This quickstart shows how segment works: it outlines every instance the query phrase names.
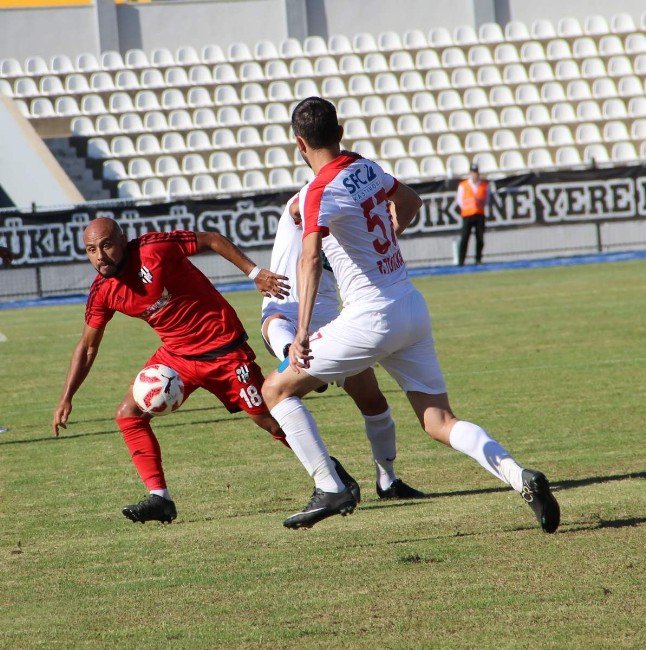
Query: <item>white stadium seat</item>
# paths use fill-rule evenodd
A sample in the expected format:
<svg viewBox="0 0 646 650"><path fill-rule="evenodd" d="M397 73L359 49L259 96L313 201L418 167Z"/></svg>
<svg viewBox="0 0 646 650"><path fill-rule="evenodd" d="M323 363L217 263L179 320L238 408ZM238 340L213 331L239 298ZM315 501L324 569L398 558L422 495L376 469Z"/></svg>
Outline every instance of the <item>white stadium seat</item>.
<svg viewBox="0 0 646 650"><path fill-rule="evenodd" d="M377 158L377 153L375 149L374 145L371 140L364 140L358 140L352 143L351 150L360 155L366 158L373 160Z"/></svg>
<svg viewBox="0 0 646 650"><path fill-rule="evenodd" d="M254 58L259 61L266 61L274 59L275 60L279 59L279 54L278 50L273 42L268 40L260 40L255 43L254 48Z"/></svg>
<svg viewBox="0 0 646 650"><path fill-rule="evenodd" d="M455 88L467 88L475 86L477 84L473 71L469 68L457 68L453 70L451 77L451 86Z"/></svg>
<svg viewBox="0 0 646 650"><path fill-rule="evenodd" d="M0 59L0 76L5 78L12 77L16 77L23 76L24 72L21 65L17 59L11 58Z"/></svg>
<svg viewBox="0 0 646 650"><path fill-rule="evenodd" d="M628 76L619 79L618 88L618 94L622 97L638 97L644 95L644 86L645 82L636 76Z"/></svg>
<svg viewBox="0 0 646 650"><path fill-rule="evenodd" d="M627 76L633 74L633 67L629 58L623 54L618 56L614 56L608 60L608 75L611 77L616 77ZM637 69L637 63L634 71L638 74L642 74L646 73L646 69L642 70Z"/></svg>
<svg viewBox="0 0 646 650"><path fill-rule="evenodd" d="M534 125L539 126L551 124L551 117L548 108L542 104L527 107L526 112L526 123L529 125Z"/></svg>
<svg viewBox="0 0 646 650"><path fill-rule="evenodd" d="M455 28L453 34L453 41L456 45L465 46L474 45L479 42L477 33L471 25L463 25Z"/></svg>
<svg viewBox="0 0 646 650"><path fill-rule="evenodd" d="M582 162L578 149L570 146L566 146L558 149L555 158L556 167L567 167L580 165Z"/></svg>
<svg viewBox="0 0 646 650"><path fill-rule="evenodd" d="M321 86L322 96L329 98L333 98L344 97L348 95L348 92L343 81L340 77L328 77L323 79Z"/></svg>
<svg viewBox="0 0 646 650"><path fill-rule="evenodd" d="M433 95L427 91L422 91L414 94L411 101L412 112L421 114L437 110L437 105Z"/></svg>
<svg viewBox="0 0 646 650"><path fill-rule="evenodd" d="M83 114L90 115L94 115L108 112L107 111L104 102L100 95L94 94L90 94L82 97L81 102L80 109Z"/></svg>
<svg viewBox="0 0 646 650"><path fill-rule="evenodd" d="M521 170L526 169L526 164L522 153L518 151L505 151L500 155L499 168L502 171L515 172Z"/></svg>
<svg viewBox="0 0 646 650"><path fill-rule="evenodd" d="M646 119L640 119L633 122L631 129L630 135L632 140L636 142L646 140Z"/></svg>
<svg viewBox="0 0 646 650"><path fill-rule="evenodd" d="M488 44L496 44L501 42L505 39L500 24L493 22L480 24L478 36L481 43Z"/></svg>
<svg viewBox="0 0 646 650"><path fill-rule="evenodd" d="M499 65L505 65L511 63L518 63L520 60L516 47L510 43L504 43L497 46L494 51L494 62Z"/></svg>
<svg viewBox="0 0 646 650"><path fill-rule="evenodd" d="M159 131L165 131L169 128L166 115L160 111L154 110L145 113L143 118L144 126L144 130L156 132Z"/></svg>
<svg viewBox="0 0 646 650"><path fill-rule="evenodd" d="M612 98L617 96L617 88L614 81L609 78L605 77L601 78L595 79L592 86L592 96L597 99L603 99Z"/></svg>
<svg viewBox="0 0 646 650"><path fill-rule="evenodd" d="M469 131L474 130L474 123L470 112L462 110L452 112L449 116L449 128L452 132Z"/></svg>
<svg viewBox="0 0 646 650"><path fill-rule="evenodd" d="M515 93L516 103L519 105L524 106L532 104L540 103L541 99L537 86L532 83L524 84L517 87Z"/></svg>
<svg viewBox="0 0 646 650"><path fill-rule="evenodd" d="M623 121L609 121L604 125L603 136L604 141L609 142L613 142L626 141L630 139L626 125Z"/></svg>
<svg viewBox="0 0 646 650"><path fill-rule="evenodd" d="M494 61L490 48L485 45L477 45L469 48L467 59L469 65L478 67L485 65L492 65Z"/></svg>
<svg viewBox="0 0 646 650"><path fill-rule="evenodd" d="M227 60L231 62L238 63L252 60L253 56L249 48L246 43L238 42L230 44L227 50Z"/></svg>
<svg viewBox="0 0 646 650"><path fill-rule="evenodd" d="M231 155L227 152L218 151L212 154L209 158L209 169L215 172L223 172L236 170L232 160Z"/></svg>
<svg viewBox="0 0 646 650"><path fill-rule="evenodd" d="M257 128L252 126L244 126L237 131L236 138L237 144L241 147L251 148L254 147L263 147L263 141Z"/></svg>
<svg viewBox="0 0 646 650"><path fill-rule="evenodd" d="M164 78L168 86L174 87L185 86L190 84L187 72L184 68L175 66L166 69L164 73Z"/></svg>
<svg viewBox="0 0 646 650"><path fill-rule="evenodd" d="M530 34L525 23L518 21L509 21L505 26L505 39L508 41L525 41L530 40Z"/></svg>
<svg viewBox="0 0 646 650"><path fill-rule="evenodd" d="M629 55L640 54L646 52L646 35L639 33L630 34L626 37L625 42L625 53Z"/></svg>
<svg viewBox="0 0 646 650"><path fill-rule="evenodd" d="M225 172L218 177L218 190L224 193L241 191L243 188L240 178L235 172Z"/></svg>
<svg viewBox="0 0 646 650"><path fill-rule="evenodd" d="M575 135L575 140L577 144L584 145L601 143L602 139L600 131L596 124L588 123L578 124Z"/></svg>
<svg viewBox="0 0 646 650"><path fill-rule="evenodd" d="M211 142L207 133L202 130L195 130L188 133L186 137L186 146L188 150L206 150L211 148Z"/></svg>
<svg viewBox="0 0 646 650"><path fill-rule="evenodd" d="M129 136L120 135L113 138L110 144L112 154L116 157L136 156L136 150L132 140Z"/></svg>
<svg viewBox="0 0 646 650"><path fill-rule="evenodd" d="M442 133L438 138L436 148L438 154L447 156L451 154L462 153L463 149L459 138L455 134L447 133Z"/></svg>
<svg viewBox="0 0 646 650"><path fill-rule="evenodd" d="M90 138L87 144L87 156L92 159L106 159L111 157L111 151L107 142L104 138L96 137L94 138Z"/></svg>
<svg viewBox="0 0 646 650"><path fill-rule="evenodd" d="M229 127L242 125L242 120L241 115L237 107L233 106L223 106L218 109L216 121L220 125Z"/></svg>
<svg viewBox="0 0 646 650"><path fill-rule="evenodd" d="M525 83L529 80L525 66L521 64L515 63L506 65L503 70L503 83L506 84L513 85Z"/></svg>
<svg viewBox="0 0 646 650"><path fill-rule="evenodd" d="M363 96L375 93L370 77L361 73L360 75L353 75L348 82L348 93L353 96Z"/></svg>
<svg viewBox="0 0 646 650"><path fill-rule="evenodd" d="M577 18L571 17L564 17L559 20L557 26L557 34L561 37L571 39L581 36L583 31Z"/></svg>
<svg viewBox="0 0 646 650"><path fill-rule="evenodd" d="M549 103L562 102L567 100L566 94L560 82L548 82L541 87L541 98L544 103Z"/></svg>
<svg viewBox="0 0 646 650"><path fill-rule="evenodd" d="M304 53L301 43L298 39L289 37L291 38L283 39L279 44L279 58L286 60L302 57Z"/></svg>
<svg viewBox="0 0 646 650"><path fill-rule="evenodd" d="M637 152L634 145L629 142L620 142L613 145L611 156L613 162L620 163L631 163L638 160Z"/></svg>
<svg viewBox="0 0 646 650"><path fill-rule="evenodd" d="M237 144L234 132L228 128L218 128L213 131L212 136L212 143L214 148L219 149L232 149L237 147Z"/></svg>
<svg viewBox="0 0 646 650"><path fill-rule="evenodd" d="M551 168L554 164L549 150L542 148L532 149L529 153L527 159L527 167L531 169Z"/></svg>
<svg viewBox="0 0 646 650"><path fill-rule="evenodd" d="M491 130L500 127L500 123L498 114L494 109L486 108L477 111L475 115L475 127L482 130Z"/></svg>
<svg viewBox="0 0 646 650"><path fill-rule="evenodd" d="M508 129L501 129L494 132L492 140L492 149L495 151L504 151L518 148L518 143L514 132Z"/></svg>
<svg viewBox="0 0 646 650"><path fill-rule="evenodd" d="M312 57L324 56L328 54L328 50L326 42L320 35L307 36L303 42L303 51L307 56Z"/></svg>
<svg viewBox="0 0 646 650"><path fill-rule="evenodd" d="M161 97L161 105L163 109L170 110L180 108L187 108L187 104L183 94L179 89L174 88L170 88L163 91Z"/></svg>
<svg viewBox="0 0 646 650"><path fill-rule="evenodd" d="M265 106L265 121L268 123L290 123L291 118L286 106L281 103L270 103Z"/></svg>
<svg viewBox="0 0 646 650"><path fill-rule="evenodd" d="M593 144L586 146L583 155L583 162L590 164L604 164L610 162L610 157L605 146L601 144Z"/></svg>
<svg viewBox="0 0 646 650"><path fill-rule="evenodd" d="M430 46L436 48L445 48L453 45L453 41L450 32L445 27L437 27L430 30L427 37Z"/></svg>
<svg viewBox="0 0 646 650"><path fill-rule="evenodd" d="M575 40L572 47L572 54L574 59L580 59L597 56L598 52L595 41L589 37L582 37Z"/></svg>
<svg viewBox="0 0 646 650"><path fill-rule="evenodd" d="M599 42L598 49L599 55L607 57L609 56L620 55L624 54L624 46L621 38L615 35L606 35L601 38Z"/></svg>
<svg viewBox="0 0 646 650"><path fill-rule="evenodd" d="M155 135L151 134L144 134L136 138L136 149L139 155L146 156L153 155L162 153L159 141Z"/></svg>
<svg viewBox="0 0 646 650"><path fill-rule="evenodd" d="M42 77L39 84L40 94L47 95L63 95L65 92L62 82L59 77L55 76L46 76Z"/></svg>
<svg viewBox="0 0 646 650"><path fill-rule="evenodd" d="M403 48L408 51L419 50L428 47L428 43L424 32L418 29L415 29L404 32L403 43Z"/></svg>
<svg viewBox="0 0 646 650"><path fill-rule="evenodd" d="M399 115L411 113L412 109L411 105L406 95L399 93L387 95L385 105L386 113L392 115Z"/></svg>
<svg viewBox="0 0 646 650"><path fill-rule="evenodd" d="M196 194L211 194L217 192L217 186L212 176L207 174L198 174L193 178L192 185L192 191Z"/></svg>
<svg viewBox="0 0 646 650"><path fill-rule="evenodd" d="M152 111L159 110L161 107L155 92L148 90L144 90L138 92L135 96L134 103L138 111Z"/></svg>
<svg viewBox="0 0 646 650"><path fill-rule="evenodd" d="M534 126L535 127L528 127L523 129L520 136L520 148L525 149L542 148L546 146L546 140L542 129Z"/></svg>
<svg viewBox="0 0 646 650"><path fill-rule="evenodd" d="M257 104L266 103L267 99L263 86L259 83L255 82L248 82L241 87L240 94L240 99L243 104L251 104L249 103Z"/></svg>
<svg viewBox="0 0 646 650"><path fill-rule="evenodd" d="M191 194L191 187L187 179L181 176L176 176L168 179L166 187L169 197L176 196L187 196Z"/></svg>
<svg viewBox="0 0 646 650"><path fill-rule="evenodd" d="M213 66L212 78L215 83L230 84L238 83L238 76L233 65L226 63L220 63ZM262 78L262 70L259 65L254 63L254 69L259 69L259 74ZM241 69L243 70L247 69L250 64L244 64Z"/></svg>
<svg viewBox="0 0 646 650"><path fill-rule="evenodd" d="M610 31L617 34L622 33L629 33L637 31L635 23L631 15L626 13L618 13L611 16L610 25Z"/></svg>
<svg viewBox="0 0 646 650"><path fill-rule="evenodd" d="M532 64L531 65L529 71L529 79L534 83L543 83L555 80L554 72L551 65L546 62L537 62Z"/></svg>
<svg viewBox="0 0 646 650"><path fill-rule="evenodd" d="M419 135L411 138L408 147L408 155L415 158L420 158L435 154L434 148L430 138L425 135Z"/></svg>
<svg viewBox="0 0 646 650"><path fill-rule="evenodd" d="M517 106L504 107L500 114L500 121L502 126L512 129L516 129L524 127L526 124L525 116L523 110Z"/></svg>
<svg viewBox="0 0 646 650"><path fill-rule="evenodd" d="M489 102L492 106L496 106L500 107L515 104L515 99L511 90L508 86L503 85L501 86L495 86L490 89L489 96Z"/></svg>
<svg viewBox="0 0 646 650"><path fill-rule="evenodd" d="M447 68L462 67L467 65L467 61L464 53L462 49L457 47L449 47L442 52L441 59L442 67Z"/></svg>
<svg viewBox="0 0 646 650"><path fill-rule="evenodd" d="M569 43L564 39L558 39L551 40L547 43L546 52L546 59L550 61L556 61L556 62L572 58L571 49Z"/></svg>
<svg viewBox="0 0 646 650"><path fill-rule="evenodd" d="M401 74L399 82L400 90L406 93L416 93L425 91L425 85L424 80L420 72L416 71L406 71Z"/></svg>
<svg viewBox="0 0 646 650"><path fill-rule="evenodd" d="M576 121L582 122L597 121L603 119L602 113L598 103L593 100L587 100L578 104L576 111Z"/></svg>
<svg viewBox="0 0 646 650"><path fill-rule="evenodd" d="M462 100L459 93L454 90L444 90L439 93L437 103L439 110L447 112L454 110L458 110L463 108Z"/></svg>
<svg viewBox="0 0 646 650"><path fill-rule="evenodd" d="M100 66L102 70L119 70L124 68L124 62L119 52L109 50L102 52L101 57Z"/></svg>
<svg viewBox="0 0 646 650"><path fill-rule="evenodd" d="M296 78L310 78L315 76L314 66L311 60L306 58L296 58L291 61L289 69L290 76ZM337 70L334 74L338 73L338 68Z"/></svg>
<svg viewBox="0 0 646 650"><path fill-rule="evenodd" d="M88 137L94 136L96 132L91 118L83 116L73 118L71 125L71 132L73 136Z"/></svg>
<svg viewBox="0 0 646 650"><path fill-rule="evenodd" d="M178 160L173 156L164 155L157 158L155 162L155 174L158 176L165 176L180 175L180 170Z"/></svg>
<svg viewBox="0 0 646 650"><path fill-rule="evenodd" d="M609 33L610 29L607 21L605 17L600 15L590 15L585 18L584 23L583 30L586 35L595 36L602 36Z"/></svg>
<svg viewBox="0 0 646 650"><path fill-rule="evenodd" d="M226 61L226 57L223 51L221 46L216 44L207 44L202 48L201 53L201 61L206 64L212 64L210 65L221 63Z"/></svg>
<svg viewBox="0 0 646 650"><path fill-rule="evenodd" d="M574 141L570 129L564 125L555 125L550 128L548 132L548 145L554 147L569 145L573 145Z"/></svg>
<svg viewBox="0 0 646 650"><path fill-rule="evenodd" d="M350 40L347 36L338 34L337 35L333 35L328 38L327 48L329 53L335 56L340 56L346 54L350 54L353 52Z"/></svg>
<svg viewBox="0 0 646 650"><path fill-rule="evenodd" d="M416 114L408 114L406 115L402 115L398 118L396 131L401 135L404 136L417 134L422 132L422 127L420 119Z"/></svg>
<svg viewBox="0 0 646 650"><path fill-rule="evenodd" d="M489 106L489 102L486 91L483 88L473 87L465 91L463 99L464 107L473 110L484 108Z"/></svg>
<svg viewBox="0 0 646 650"><path fill-rule="evenodd" d="M182 46L176 50L174 58L178 65L185 66L192 66L200 64L201 62L200 56L195 48L191 46Z"/></svg>
<svg viewBox="0 0 646 650"><path fill-rule="evenodd" d="M531 41L522 44L520 52L520 58L523 63L530 63L545 60L545 53L542 45L536 41Z"/></svg>
<svg viewBox="0 0 646 650"><path fill-rule="evenodd" d="M447 173L449 176L456 177L465 176L468 172L470 163L468 158L464 154L450 155L446 164Z"/></svg>
<svg viewBox="0 0 646 650"><path fill-rule="evenodd" d="M410 53L406 51L395 51L390 55L388 64L389 70L400 72L408 70L415 70L415 63Z"/></svg>
<svg viewBox="0 0 646 650"><path fill-rule="evenodd" d="M146 54L143 50L139 49L131 49L125 52L124 63L127 68L145 68L150 66L148 58Z"/></svg>
<svg viewBox="0 0 646 650"><path fill-rule="evenodd" d="M281 60L270 60L265 64L264 71L264 77L271 80L278 79L288 79L292 76L286 62Z"/></svg>
<svg viewBox="0 0 646 650"><path fill-rule="evenodd" d="M628 107L628 115L631 117L646 117L646 97L634 97L629 100Z"/></svg>
<svg viewBox="0 0 646 650"><path fill-rule="evenodd" d="M489 152L481 152L473 155L473 162L478 165L480 173L485 174L491 174L498 171L498 163L494 155Z"/></svg>
<svg viewBox="0 0 646 650"><path fill-rule="evenodd" d="M188 89L186 100L188 106L192 108L209 107L213 105L213 100L210 93L205 87L195 86Z"/></svg>
<svg viewBox="0 0 646 650"><path fill-rule="evenodd" d="M372 119L370 126L370 135L375 138L380 138L392 136L396 136L397 135L395 127L391 118L389 117L377 117Z"/></svg>
<svg viewBox="0 0 646 650"><path fill-rule="evenodd" d="M96 118L95 125L96 132L100 135L115 135L121 133L121 128L116 116L109 114L104 115L100 115Z"/></svg>
<svg viewBox="0 0 646 650"><path fill-rule="evenodd" d="M109 98L108 109L110 113L123 113L136 111L131 97L128 93L122 92L116 92L111 94Z"/></svg>
<svg viewBox="0 0 646 650"><path fill-rule="evenodd" d="M578 63L571 59L566 59L561 61L557 61L555 67L555 76L557 80L563 81L567 81L580 78L581 75Z"/></svg>
<svg viewBox="0 0 646 650"><path fill-rule="evenodd" d="M274 188L292 187L294 184L291 174L287 169L281 168L273 168L269 170L267 181L269 187Z"/></svg>
<svg viewBox="0 0 646 650"><path fill-rule="evenodd" d="M407 155L407 150L403 143L399 138L393 137L387 137L382 140L380 147L380 158L387 159L393 159L402 158Z"/></svg>
<svg viewBox="0 0 646 650"><path fill-rule="evenodd" d="M425 49L417 52L415 60L415 67L419 70L437 69L441 67L441 63L438 55L435 50Z"/></svg>
<svg viewBox="0 0 646 650"><path fill-rule="evenodd" d="M582 79L570 81L567 85L566 94L568 99L571 101L581 101L592 98L592 94L589 83Z"/></svg>
<svg viewBox="0 0 646 650"><path fill-rule="evenodd" d="M374 89L377 94L391 94L398 93L400 90L399 84L396 76L392 73L388 72L389 73L381 73L376 76L374 83Z"/></svg>
<svg viewBox="0 0 646 650"><path fill-rule="evenodd" d="M354 35L352 42L352 48L355 53L363 54L377 51L378 47L377 43L373 35L365 32L361 32Z"/></svg>
<svg viewBox="0 0 646 650"><path fill-rule="evenodd" d="M176 65L176 62L172 53L169 49L165 48L152 49L150 57L150 62L152 67L168 67Z"/></svg>
<svg viewBox="0 0 646 650"><path fill-rule="evenodd" d="M439 112L432 112L424 115L422 124L424 133L440 134L447 132L448 128L445 116Z"/></svg>
<svg viewBox="0 0 646 650"><path fill-rule="evenodd" d="M531 26L531 38L537 40L548 40L556 38L557 34L553 24L547 19L535 19Z"/></svg>
<svg viewBox="0 0 646 650"><path fill-rule="evenodd" d="M40 95L40 91L35 81L31 77L18 78L14 83L13 94L16 97L34 97Z"/></svg>
<svg viewBox="0 0 646 650"><path fill-rule="evenodd" d="M82 53L76 57L75 65L75 69L81 72L92 72L99 71L101 68L100 64L95 55L91 53Z"/></svg>
<svg viewBox="0 0 646 650"><path fill-rule="evenodd" d="M304 165L294 169L293 176L294 185L300 187L309 182L315 177L311 169L308 166Z"/></svg>
<svg viewBox="0 0 646 650"><path fill-rule="evenodd" d="M496 66L490 65L492 66L484 66L479 69L477 73L477 85L485 87L488 87L502 84L503 82L500 72Z"/></svg>
<svg viewBox="0 0 646 650"><path fill-rule="evenodd" d="M46 62L43 57L37 56L33 56L26 59L24 65L24 70L25 74L35 76L39 76L47 74L50 71Z"/></svg>
<svg viewBox="0 0 646 650"><path fill-rule="evenodd" d="M470 131L466 136L464 147L465 152L472 153L490 151L491 147L489 140L485 133L481 131Z"/></svg>
<svg viewBox="0 0 646 650"><path fill-rule="evenodd" d="M145 198L154 199L163 199L167 198L167 191L163 182L158 178L149 178L144 180L140 187Z"/></svg>
<svg viewBox="0 0 646 650"><path fill-rule="evenodd" d="M221 106L236 105L241 103L235 87L229 84L217 85L214 91L214 101L216 105Z"/></svg>
<svg viewBox="0 0 646 650"><path fill-rule="evenodd" d="M63 54L59 54L54 56L50 59L49 70L54 73L59 74L70 74L75 72L74 66L72 62L68 56Z"/></svg>
<svg viewBox="0 0 646 650"><path fill-rule="evenodd" d="M442 160L442 159L436 156L429 156L422 159L420 163L420 173L421 177L427 177L431 178L438 177L446 176L446 169Z"/></svg>
<svg viewBox="0 0 646 650"><path fill-rule="evenodd" d="M193 125L192 119L190 113L184 109L178 109L171 112L168 117L168 122L171 129L176 131L192 129Z"/></svg>
<svg viewBox="0 0 646 650"><path fill-rule="evenodd" d="M340 98L337 105L337 111L339 118L345 119L355 117L360 117L363 115L360 102L357 98L351 97L347 97L343 98Z"/></svg>
<svg viewBox="0 0 646 650"><path fill-rule="evenodd" d="M403 158L396 160L394 170L396 178L400 178L407 181L414 179L419 178L420 174L419 168L417 162L411 158Z"/></svg>
<svg viewBox="0 0 646 650"><path fill-rule="evenodd" d="M102 177L107 180L114 181L119 181L128 177L128 174L122 162L117 160L108 160L103 162L102 169Z"/></svg>
<svg viewBox="0 0 646 650"><path fill-rule="evenodd" d="M280 144L291 144L291 141L283 126L275 124L270 124L263 129L262 140L265 144L275 145Z"/></svg>
<svg viewBox="0 0 646 650"><path fill-rule="evenodd" d="M364 97L361 103L361 113L365 116L372 117L370 116L384 115L386 111L384 100L380 96L374 95L369 95L371 96Z"/></svg>
<svg viewBox="0 0 646 650"><path fill-rule="evenodd" d="M641 54L636 57L634 65L634 71L637 76L646 77L646 54Z"/></svg>
<svg viewBox="0 0 646 650"><path fill-rule="evenodd" d="M265 151L264 160L264 168L290 167L290 158L286 151L280 147L270 147Z"/></svg>
<svg viewBox="0 0 646 650"><path fill-rule="evenodd" d="M604 120L625 119L628 117L629 113L626 108L625 102L622 99L616 98L605 100L602 107L602 115Z"/></svg>
<svg viewBox="0 0 646 650"><path fill-rule="evenodd" d="M117 188L118 197L121 199L138 200L144 197L143 196L139 185L136 181L130 180L119 181Z"/></svg>
<svg viewBox="0 0 646 650"><path fill-rule="evenodd" d="M329 56L323 56L318 58L314 62L314 72L316 76L322 76L326 77L339 74L339 69L338 64L334 58Z"/></svg>
<svg viewBox="0 0 646 650"><path fill-rule="evenodd" d="M140 86L147 89L152 88L163 88L167 85L161 70L154 68L148 68L140 72Z"/></svg>
<svg viewBox="0 0 646 650"><path fill-rule="evenodd" d="M598 57L591 57L593 58L584 59L581 63L581 76L586 79L595 79L605 77L607 73L605 65L602 59Z"/></svg>
<svg viewBox="0 0 646 650"><path fill-rule="evenodd" d="M369 138L370 135L365 123L362 118L353 118L347 120L344 125L344 129L345 137L349 139L358 139Z"/></svg>
<svg viewBox="0 0 646 650"><path fill-rule="evenodd" d="M81 111L75 98L68 96L57 97L55 101L55 111L58 115L67 117L79 115Z"/></svg>

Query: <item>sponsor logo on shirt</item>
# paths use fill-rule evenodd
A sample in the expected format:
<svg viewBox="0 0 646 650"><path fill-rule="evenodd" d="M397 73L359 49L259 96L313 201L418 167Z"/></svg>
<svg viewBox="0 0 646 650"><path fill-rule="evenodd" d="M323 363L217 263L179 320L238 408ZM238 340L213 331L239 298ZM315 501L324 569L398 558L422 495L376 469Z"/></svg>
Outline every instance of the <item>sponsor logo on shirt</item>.
<svg viewBox="0 0 646 650"><path fill-rule="evenodd" d="M167 305L171 300L173 296L164 288L160 297L160 298L147 308L145 311L138 315L138 317L144 320L149 320L153 315L157 313Z"/></svg>
<svg viewBox="0 0 646 650"><path fill-rule="evenodd" d="M148 268L144 265L142 265L142 266L138 273L139 278L145 283L150 284L148 283L152 283L153 278L152 274Z"/></svg>
<svg viewBox="0 0 646 650"><path fill-rule="evenodd" d="M240 382L245 384L249 382L250 375L249 370L247 365L243 365L236 368L236 374L239 381Z"/></svg>

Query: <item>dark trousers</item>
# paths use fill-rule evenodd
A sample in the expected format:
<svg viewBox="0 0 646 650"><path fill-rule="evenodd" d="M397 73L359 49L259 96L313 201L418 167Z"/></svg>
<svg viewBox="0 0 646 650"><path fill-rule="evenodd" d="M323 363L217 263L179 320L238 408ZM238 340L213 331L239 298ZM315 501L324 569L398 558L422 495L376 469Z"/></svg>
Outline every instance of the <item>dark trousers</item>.
<svg viewBox="0 0 646 650"><path fill-rule="evenodd" d="M459 264L464 266L471 230L475 228L476 246L476 263L480 263L482 258L482 253L484 246L485 215L474 215L472 216L463 218L462 229L459 250Z"/></svg>

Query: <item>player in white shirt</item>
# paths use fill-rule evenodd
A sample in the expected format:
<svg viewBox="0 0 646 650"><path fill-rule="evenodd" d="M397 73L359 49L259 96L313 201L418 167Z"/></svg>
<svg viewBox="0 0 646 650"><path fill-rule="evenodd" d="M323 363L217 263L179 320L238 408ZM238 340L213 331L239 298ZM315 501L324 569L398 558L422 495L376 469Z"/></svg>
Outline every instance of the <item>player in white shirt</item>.
<svg viewBox="0 0 646 650"><path fill-rule="evenodd" d="M270 269L292 279L290 293L284 299L278 300L271 296L265 297L262 304L261 329L265 344L281 361L285 359L295 336L298 319L298 293L295 281L303 234L297 194L288 201L279 221L271 257ZM372 367L355 376L347 378L342 387L354 401L364 418L366 436L370 443L376 471L376 492L381 499L414 499L425 498L425 494L411 487L396 475L394 465L396 454L396 430L387 401L380 389ZM323 257L321 277L314 305L311 323L312 331L317 331L340 315L336 281L327 260ZM361 495L356 481L345 472L344 484L351 485L355 496ZM335 463L339 475L345 471ZM325 390L325 383L319 391Z"/></svg>
<svg viewBox="0 0 646 650"><path fill-rule="evenodd" d="M313 419L300 398L323 383L341 381L379 362L404 390L422 427L432 438L466 454L522 495L547 533L557 530L561 513L544 474L521 467L503 447L476 424L457 419L450 406L442 373L435 352L430 318L424 298L409 281L397 239L412 220L422 204L418 194L383 171L376 162L340 152L342 133L333 104L316 96L299 102L292 115L292 125L299 150L316 175L299 197L304 223L304 235L298 273L299 316L297 333L289 351L289 367L280 367L266 379L262 392L272 414L280 424L291 447L315 482L315 490L304 510L288 518L283 524L291 528L308 527L333 514L350 514L357 504L336 473ZM310 323L321 271L320 250L330 262L340 289L343 307L339 317L310 336Z"/></svg>

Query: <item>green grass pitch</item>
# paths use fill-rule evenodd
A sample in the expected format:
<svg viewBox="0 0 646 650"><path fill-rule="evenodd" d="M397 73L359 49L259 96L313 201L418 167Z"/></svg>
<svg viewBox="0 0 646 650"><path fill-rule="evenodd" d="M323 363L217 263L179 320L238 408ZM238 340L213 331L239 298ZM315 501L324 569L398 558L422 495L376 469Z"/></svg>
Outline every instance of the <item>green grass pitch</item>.
<svg viewBox="0 0 646 650"><path fill-rule="evenodd" d="M200 390L176 414L156 421L168 479L180 514L172 526L131 524L119 509L144 494L112 416L128 384L157 345L156 335L142 322L119 316L109 325L96 365L76 398L70 424L59 440L51 438L51 418L82 323L82 305L0 311L2 379L0 424L11 429L0 435L0 646L8 648L122 647L127 648L404 648L645 647L644 609L646 366L646 261L418 279L432 311L437 346L456 413L484 426L525 465L542 469L551 478L563 512L560 532L545 536L522 500L469 459L433 442L420 430L404 397L381 368L377 372L398 424L398 472L407 482L434 495L421 502L379 502L374 490L374 474L360 415L337 387L307 399L329 447L362 484L364 501L352 517L328 519L309 531L284 530L281 520L303 506L312 490L310 480L293 455L241 415L232 416ZM228 295L246 325L264 371L277 366L261 345L258 329L260 296L247 292Z"/></svg>

